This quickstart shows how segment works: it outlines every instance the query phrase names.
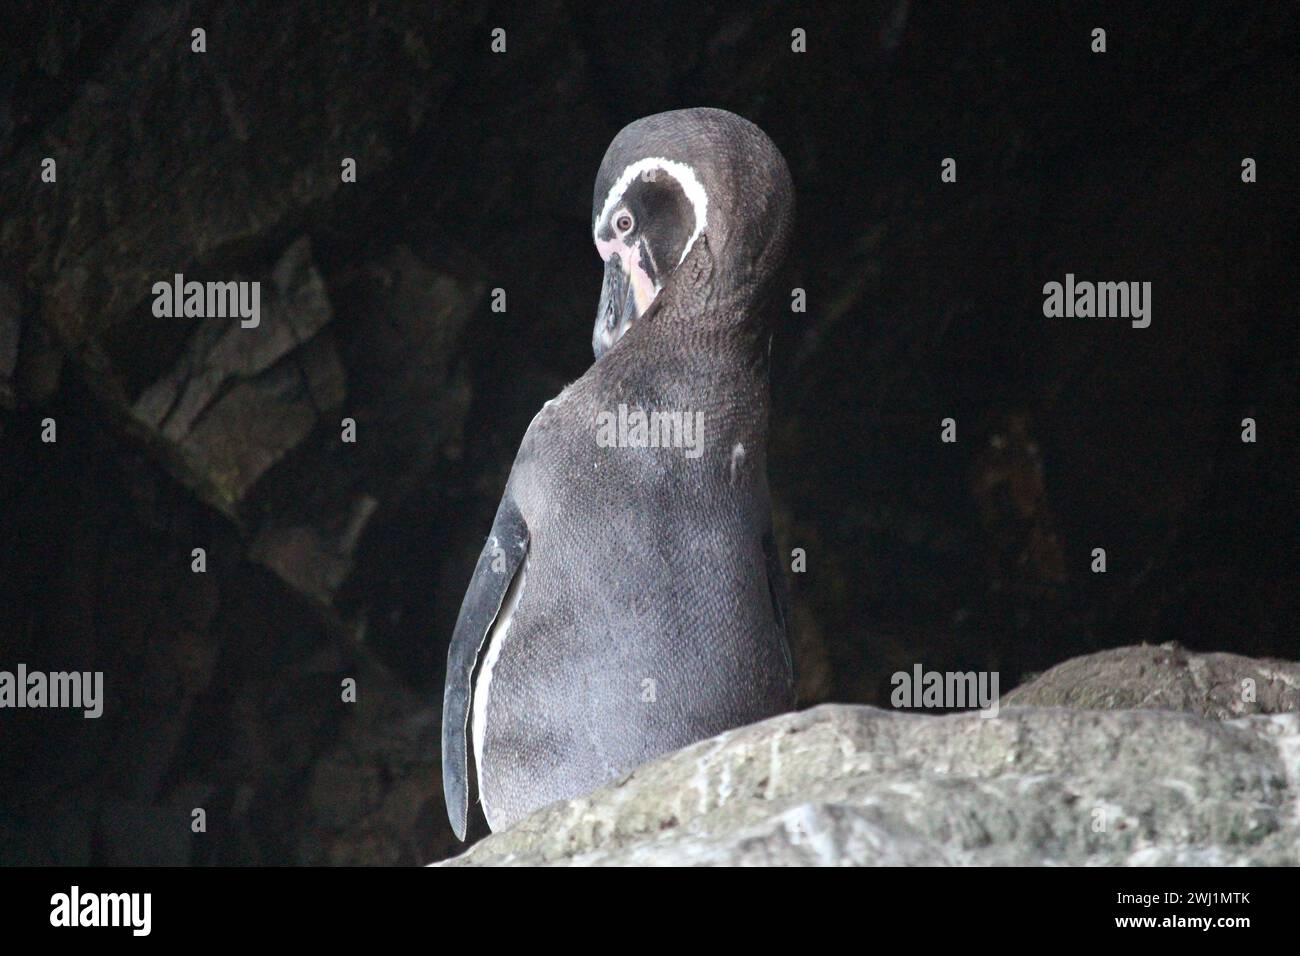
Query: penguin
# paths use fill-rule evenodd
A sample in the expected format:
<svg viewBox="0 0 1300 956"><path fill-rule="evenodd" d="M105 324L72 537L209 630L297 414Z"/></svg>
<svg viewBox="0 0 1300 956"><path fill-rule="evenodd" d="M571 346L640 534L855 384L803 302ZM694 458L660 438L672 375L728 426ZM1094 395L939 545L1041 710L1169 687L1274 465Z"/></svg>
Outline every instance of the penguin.
<svg viewBox="0 0 1300 956"><path fill-rule="evenodd" d="M595 363L538 412L523 437L492 526L465 595L448 652L442 731L443 786L452 829L464 841L473 785L489 829L499 832L546 804L588 793L653 758L725 731L794 709L794 673L787 641L786 580L774 543L766 462L769 409L770 313L792 228L794 197L789 170L778 148L757 126L727 110L696 108L656 114L633 122L615 136L600 165L593 198L593 238L605 268L592 339Z"/></svg>

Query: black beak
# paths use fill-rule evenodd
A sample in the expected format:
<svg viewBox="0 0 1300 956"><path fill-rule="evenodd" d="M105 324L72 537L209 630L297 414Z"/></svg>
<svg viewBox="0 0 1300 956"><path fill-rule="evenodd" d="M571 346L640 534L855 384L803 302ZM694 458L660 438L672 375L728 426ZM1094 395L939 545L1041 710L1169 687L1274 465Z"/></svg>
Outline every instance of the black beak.
<svg viewBox="0 0 1300 956"><path fill-rule="evenodd" d="M636 316L635 298L628 272L624 270L620 255L611 253L605 264L604 277L593 336L593 351L597 358L614 345L630 327Z"/></svg>

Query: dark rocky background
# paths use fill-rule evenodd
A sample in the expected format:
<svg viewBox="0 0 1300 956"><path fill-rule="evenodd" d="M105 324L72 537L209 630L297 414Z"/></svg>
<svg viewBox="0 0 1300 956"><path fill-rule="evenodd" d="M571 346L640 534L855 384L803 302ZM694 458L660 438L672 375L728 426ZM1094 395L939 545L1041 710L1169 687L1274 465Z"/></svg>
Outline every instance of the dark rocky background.
<svg viewBox="0 0 1300 956"><path fill-rule="evenodd" d="M46 711L0 712L0 861L77 863L422 863L454 849L441 804L437 740L443 656L461 596L520 437L538 406L586 369L600 273L588 233L593 175L610 137L636 116L685 105L722 105L759 122L788 156L800 202L791 284L807 289L808 313L782 315L776 330L771 468L781 539L808 552L808 571L793 578L801 702L886 702L891 672L912 667L999 670L1003 687L1082 652L1141 642L1296 658L1300 364L1296 322L1297 17L1295 4L847 4L521 3L20 2L10 5L0 46L0 668L104 670L108 702L100 721ZM261 335L241 335L232 323L153 318L150 286L180 271L189 279L261 279L265 298ZM1041 287L1064 276L1153 283L1153 324L1043 318ZM1109 573L1089 573L1091 548L1107 548ZM1089 52L1092 27L1107 28L1109 53ZM959 443L939 443L939 421L957 419ZM1259 420L1257 444L1239 441L1243 416ZM494 26L507 28L507 54L488 52ZM1242 157L1258 160L1259 183L1240 182ZM944 156L958 159L958 183L939 182ZM359 702L340 703L342 678L357 678ZM39 181L44 156L58 160L58 184ZM808 53L790 52L791 28L808 30ZM340 183L341 158L357 159L358 182ZM358 443L339 442L341 418L356 419ZM208 832L190 833L191 808L207 809ZM207 30L207 53L190 53L191 28ZM190 572L193 547L207 549L207 573ZM489 310L492 288L507 290L508 312ZM58 443L40 441L42 419L56 419Z"/></svg>

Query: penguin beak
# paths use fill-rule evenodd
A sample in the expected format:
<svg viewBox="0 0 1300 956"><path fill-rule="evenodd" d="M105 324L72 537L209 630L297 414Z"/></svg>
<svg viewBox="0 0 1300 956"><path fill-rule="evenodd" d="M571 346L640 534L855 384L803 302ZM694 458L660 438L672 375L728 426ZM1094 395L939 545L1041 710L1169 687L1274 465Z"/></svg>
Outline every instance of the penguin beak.
<svg viewBox="0 0 1300 956"><path fill-rule="evenodd" d="M605 261L604 276L593 335L593 350L597 359L618 341L631 325L638 315L635 295L629 271L625 268L622 255L613 252Z"/></svg>

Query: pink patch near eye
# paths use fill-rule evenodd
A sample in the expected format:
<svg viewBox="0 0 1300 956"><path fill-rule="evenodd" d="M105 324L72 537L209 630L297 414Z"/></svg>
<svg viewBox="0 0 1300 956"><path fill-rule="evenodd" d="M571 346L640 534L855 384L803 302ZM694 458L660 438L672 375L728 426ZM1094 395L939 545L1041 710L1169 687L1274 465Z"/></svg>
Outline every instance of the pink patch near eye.
<svg viewBox="0 0 1300 956"><path fill-rule="evenodd" d="M595 244L602 260L607 261L612 254L618 253L625 262L631 251L621 239L616 238L611 240L603 240L597 239Z"/></svg>
<svg viewBox="0 0 1300 956"><path fill-rule="evenodd" d="M659 292L642 265L640 243L636 243L630 246L619 237L609 240L596 240L595 244L602 260L607 262L611 255L618 254L622 267L628 275L632 288L638 316L642 314Z"/></svg>

